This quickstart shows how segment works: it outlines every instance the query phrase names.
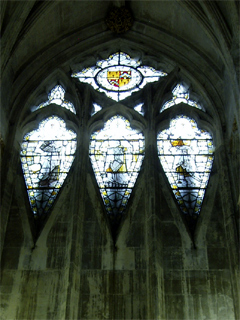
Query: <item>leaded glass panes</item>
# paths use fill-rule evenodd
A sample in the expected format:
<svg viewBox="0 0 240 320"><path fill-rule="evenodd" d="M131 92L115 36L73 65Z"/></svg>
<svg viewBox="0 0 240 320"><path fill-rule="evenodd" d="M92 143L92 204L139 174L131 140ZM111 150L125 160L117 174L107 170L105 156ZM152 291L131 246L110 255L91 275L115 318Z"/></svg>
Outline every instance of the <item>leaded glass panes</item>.
<svg viewBox="0 0 240 320"><path fill-rule="evenodd" d="M183 85L182 84L178 84L173 90L172 92L173 96L171 100L167 101L161 108L160 112L162 112L167 109L171 107L180 103L185 103L191 106L203 110L201 111L205 111L205 110L200 104L195 101L190 99L189 92L187 88Z"/></svg>
<svg viewBox="0 0 240 320"><path fill-rule="evenodd" d="M51 90L48 96L48 100L35 107L32 107L32 111L35 111L42 108L47 106L50 104L56 104L60 106L69 110L75 114L76 114L76 112L75 108L71 102L67 101L64 99L65 95L65 91L62 86L58 85Z"/></svg>
<svg viewBox="0 0 240 320"><path fill-rule="evenodd" d="M102 110L102 107L99 105L95 103L93 103L93 109L91 115L92 116L98 112Z"/></svg>
<svg viewBox="0 0 240 320"><path fill-rule="evenodd" d="M141 167L144 155L144 136L140 131L132 129L128 120L117 114L106 122L103 129L93 133L91 137L89 152L92 165L100 191L102 198L108 214L115 222L119 220L126 208L127 204Z"/></svg>
<svg viewBox="0 0 240 320"><path fill-rule="evenodd" d="M176 199L182 212L194 218L199 215L205 192L208 182L212 166L214 148L211 134L198 128L196 122L192 119L186 116L179 116L171 120L169 129L164 130L158 134L157 141L159 159L164 170Z"/></svg>
<svg viewBox="0 0 240 320"><path fill-rule="evenodd" d="M134 110L141 114L143 116L144 116L143 103L141 103L137 105L134 107Z"/></svg>
<svg viewBox="0 0 240 320"><path fill-rule="evenodd" d="M69 171L73 161L76 148L76 134L72 131L67 129L64 121L56 116L52 116L40 122L38 129L30 132L25 135L21 146L21 152L20 154L23 172L30 204L30 205L35 216L41 216L47 213L53 204L62 185Z"/></svg>
<svg viewBox="0 0 240 320"><path fill-rule="evenodd" d="M95 89L101 92L105 92L107 96L116 101L120 101L129 96L133 92L143 88L148 83L158 81L160 77L168 75L166 73L154 69L154 68L147 66L142 66L140 61L135 60L125 53L121 52L117 52L117 53L110 55L108 59L99 61L93 66L82 70L82 71L73 73L72 77L78 78L80 82L88 83Z"/></svg>

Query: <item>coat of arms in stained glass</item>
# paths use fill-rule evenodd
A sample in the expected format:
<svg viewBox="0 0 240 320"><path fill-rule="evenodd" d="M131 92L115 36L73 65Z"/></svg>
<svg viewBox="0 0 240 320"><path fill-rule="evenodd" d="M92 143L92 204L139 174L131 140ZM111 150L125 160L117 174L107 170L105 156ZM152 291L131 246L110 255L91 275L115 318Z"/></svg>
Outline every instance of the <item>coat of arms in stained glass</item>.
<svg viewBox="0 0 240 320"><path fill-rule="evenodd" d="M20 154L23 172L27 189L30 205L35 216L41 216L46 214L52 206L73 162L76 148L76 135L73 131L66 129L66 125L64 121L56 116L51 116L40 123L38 129L32 131L24 136Z"/></svg>
<svg viewBox="0 0 240 320"><path fill-rule="evenodd" d="M117 53L110 55L108 59L98 61L95 66L89 67L82 70L82 71L73 73L72 76L78 78L80 82L84 82L90 84L94 89L105 93L107 96L116 101L122 100L131 95L131 93L140 90L147 84L159 80L159 78L168 75L164 72L160 71L148 66L143 66L140 61L132 59L130 56L122 52L117 52Z"/></svg>
<svg viewBox="0 0 240 320"><path fill-rule="evenodd" d="M107 77L108 81L112 86L117 87L122 87L128 84L131 80L131 71L108 71L107 73Z"/></svg>
<svg viewBox="0 0 240 320"><path fill-rule="evenodd" d="M164 170L176 199L182 212L192 218L197 218L200 212L205 192L208 182L212 166L214 149L211 134L198 128L196 121L186 116L179 116L171 120L169 129L164 130L158 134L157 142L159 158L162 166Z"/></svg>
<svg viewBox="0 0 240 320"><path fill-rule="evenodd" d="M92 134L89 150L90 157L92 165L100 191L102 198L108 214L113 224L116 225L119 221L126 208L127 204L141 167L144 155L144 136L140 131L132 129L128 120L127 120L121 116L114 116L106 122L104 128L101 130Z"/></svg>

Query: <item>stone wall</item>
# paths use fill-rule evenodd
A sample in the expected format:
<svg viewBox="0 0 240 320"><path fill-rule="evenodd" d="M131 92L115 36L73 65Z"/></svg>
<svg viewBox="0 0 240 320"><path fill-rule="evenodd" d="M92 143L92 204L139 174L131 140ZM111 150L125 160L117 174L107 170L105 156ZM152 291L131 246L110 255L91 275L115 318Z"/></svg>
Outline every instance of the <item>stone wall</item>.
<svg viewBox="0 0 240 320"><path fill-rule="evenodd" d="M145 187L146 171L138 181L125 219L114 242L106 219L100 196L94 188L94 179L89 175L87 179L87 188L84 205L85 210L82 217L77 217L75 205L71 204L75 195L73 191L73 182L71 177L59 198L59 203L53 208L52 217L47 222L32 246L23 239L27 236L20 218L18 199L14 195L11 208L3 251L1 293L1 310L3 319L80 319L84 320L107 319L128 319L205 320L231 320L238 319L235 315L233 277L230 264L223 210L220 200L221 194L218 186L213 203L206 198L206 207L212 207L207 227L202 220L197 232L198 236L193 242L187 229L181 228L171 212L172 208L163 192L158 190L159 194L156 200L155 212L152 216L150 209L149 192ZM73 226L81 224L81 233ZM147 171L146 163L143 170Z"/></svg>
<svg viewBox="0 0 240 320"><path fill-rule="evenodd" d="M134 17L133 27L126 33L117 35L107 28L105 20L111 1L1 1L1 8L1 74L1 153L0 157L1 171L1 279L0 318L4 320L23 319L50 320L69 319L95 320L99 319L172 320L240 320L239 247L239 208L240 204L239 153L239 15L237 1L204 1L114 1L117 6L126 5L131 9ZM180 81L187 81L192 91L206 108L204 115L197 111L188 109L188 115L192 115L212 133L216 147L214 165L195 233L191 233L176 204L158 160L155 140L158 129L159 109L169 96L174 85ZM75 118L63 110L58 111L76 130L79 136L75 162L54 205L48 218L43 225L36 225L29 205L19 159L20 145L22 137L32 125L38 123L42 114L31 114L31 107L46 100L50 89L59 82L66 88L67 99L73 103L78 112ZM127 212L116 235L112 233L88 157L88 147L91 124L102 124L107 116L119 110L144 128L147 150L143 166L129 202ZM87 86L78 84L71 77L72 70L89 66L119 50L125 51L137 59L143 59L143 63L168 73L167 81L155 83L129 99L126 104L116 104ZM93 101L101 103L108 112L92 120L90 116ZM137 101L143 101L146 113L144 119L134 115L133 109ZM165 124L175 112L181 110L181 106L172 113L167 111L160 121ZM57 110L55 106L51 106L45 115Z"/></svg>

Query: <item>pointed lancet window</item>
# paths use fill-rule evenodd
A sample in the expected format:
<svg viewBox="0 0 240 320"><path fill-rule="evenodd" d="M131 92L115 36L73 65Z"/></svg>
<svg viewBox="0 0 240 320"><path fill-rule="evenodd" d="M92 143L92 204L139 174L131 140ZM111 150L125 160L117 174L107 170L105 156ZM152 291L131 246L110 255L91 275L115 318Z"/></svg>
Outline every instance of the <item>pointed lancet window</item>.
<svg viewBox="0 0 240 320"><path fill-rule="evenodd" d="M52 89L48 95L48 99L47 101L40 104L38 106L32 107L32 112L47 106L51 104L56 104L66 109L71 111L72 113L76 114L76 111L74 105L70 102L64 99L65 95L65 91L61 85L57 85Z"/></svg>
<svg viewBox="0 0 240 320"><path fill-rule="evenodd" d="M72 77L78 78L80 82L89 83L94 89L104 93L113 100L118 101L122 100L131 95L131 93L140 90L147 84L159 80L159 78L167 75L165 72L159 71L151 67L141 65L141 62L133 59L125 53L121 52L117 52L117 53L110 55L108 59L99 61L94 66L83 69L82 71L73 73Z"/></svg>
<svg viewBox="0 0 240 320"><path fill-rule="evenodd" d="M169 129L164 130L158 134L157 141L159 159L167 177L174 195L182 212L192 218L197 218L200 212L205 192L208 182L213 162L213 155L214 149L211 134L198 128L196 121L186 116L178 116L171 120Z"/></svg>
<svg viewBox="0 0 240 320"><path fill-rule="evenodd" d="M184 103L201 110L204 111L205 111L204 107L194 100L191 100L190 97L188 88L182 84L177 84L172 91L172 95L173 95L172 99L168 101L161 107L160 112L162 112L167 109L171 107L180 103Z"/></svg>
<svg viewBox="0 0 240 320"><path fill-rule="evenodd" d="M144 155L144 150L145 144L143 135L139 130L135 130L130 127L129 121L120 115L116 115L108 120L105 124L103 129L92 134L89 149L90 157L92 165L100 191L102 198L108 214L113 224L117 224L126 208L130 196L134 186L141 167Z"/></svg>
<svg viewBox="0 0 240 320"><path fill-rule="evenodd" d="M47 213L53 204L66 177L69 171L73 161L76 148L76 135L73 131L66 129L66 125L63 120L56 116L51 116L40 122L38 129L30 132L25 135L21 146L21 152L20 154L23 172L30 204L32 211L36 217L44 215Z"/></svg>

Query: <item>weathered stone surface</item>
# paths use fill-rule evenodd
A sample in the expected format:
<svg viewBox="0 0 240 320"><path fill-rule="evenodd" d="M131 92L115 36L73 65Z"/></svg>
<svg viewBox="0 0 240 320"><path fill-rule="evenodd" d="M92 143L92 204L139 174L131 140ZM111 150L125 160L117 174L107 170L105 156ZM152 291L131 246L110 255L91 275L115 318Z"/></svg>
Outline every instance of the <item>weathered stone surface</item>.
<svg viewBox="0 0 240 320"><path fill-rule="evenodd" d="M239 127L239 17L236 1L34 1L1 1L1 14L1 136L1 248L0 318L4 320L64 320L68 319L95 320L101 319L138 320L240 320L239 250L238 246L240 191ZM169 100L174 86L183 81L187 84L194 99L206 108L206 113L192 108L184 113L195 118L200 127L212 132L215 148L214 165L195 232L191 234L180 212L157 156L156 133L167 127L172 116L181 111L177 106L159 114L160 107ZM144 162L119 229L112 235L104 205L89 161L88 148L91 133L99 129L110 116L118 113L124 115L134 127L142 128L146 144ZM52 210L41 226L37 224L31 212L19 158L20 147L23 135L38 126L40 120L57 113L77 135L77 151L72 167ZM143 64L168 73L164 79L149 85L126 100L117 103L70 77L72 70L87 68L118 50L124 51ZM105 19L111 5L128 6L133 14L134 22L130 30L117 38L106 26ZM66 100L73 103L77 111L76 115L55 104L31 113L31 107L46 101L49 91L59 82L66 90ZM144 118L132 109L140 102L144 103ZM91 117L92 103L100 103L102 111Z"/></svg>

